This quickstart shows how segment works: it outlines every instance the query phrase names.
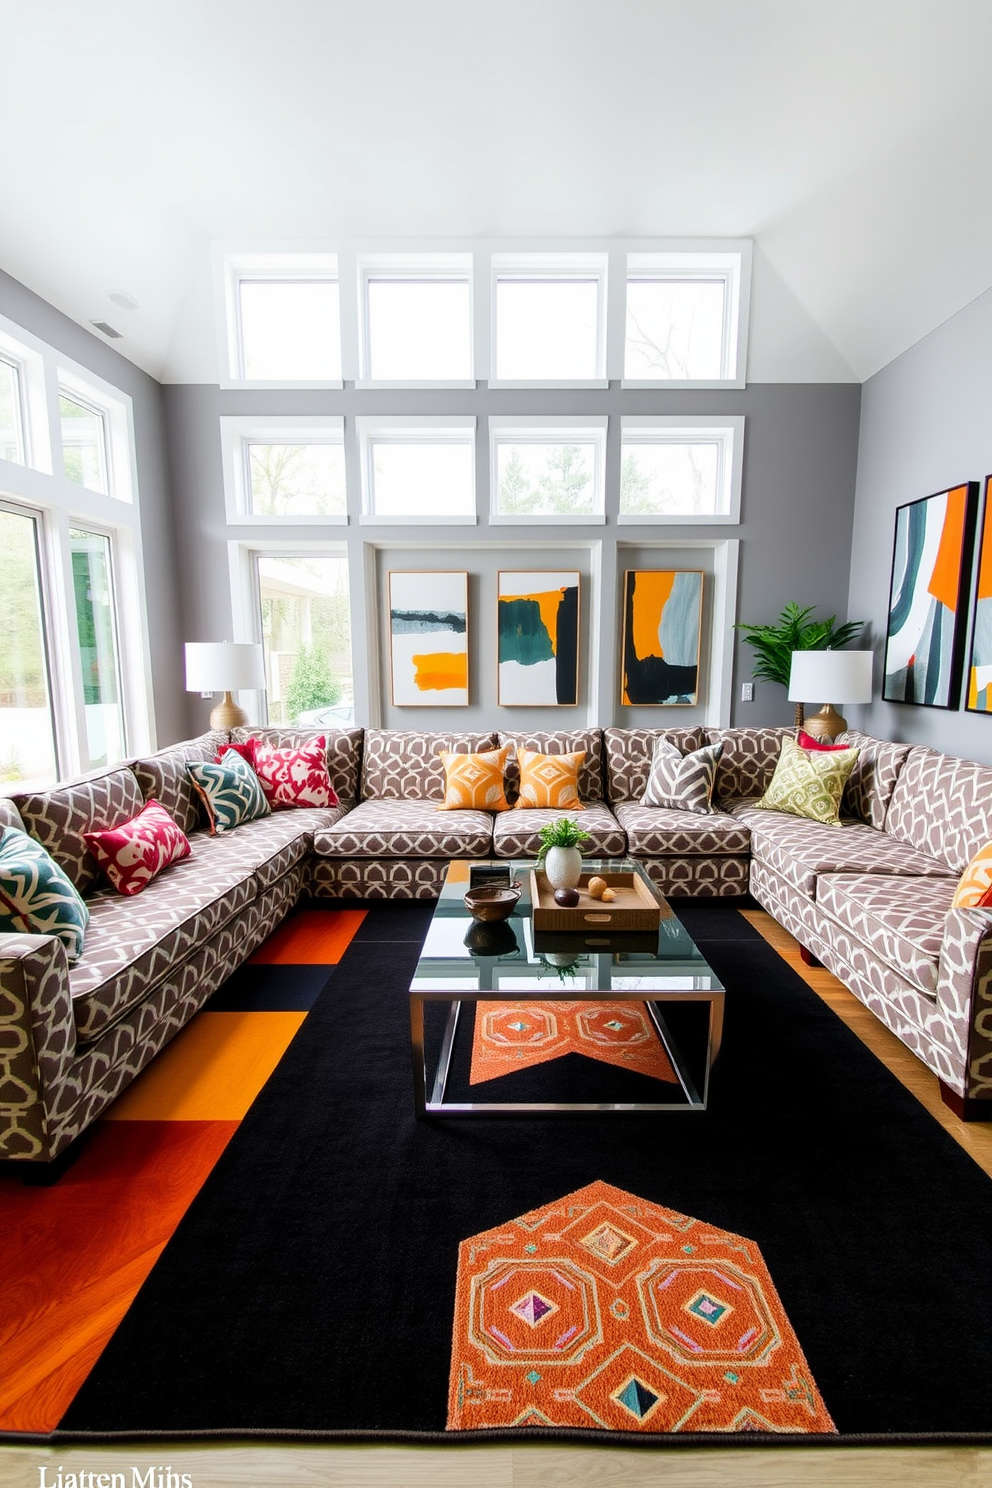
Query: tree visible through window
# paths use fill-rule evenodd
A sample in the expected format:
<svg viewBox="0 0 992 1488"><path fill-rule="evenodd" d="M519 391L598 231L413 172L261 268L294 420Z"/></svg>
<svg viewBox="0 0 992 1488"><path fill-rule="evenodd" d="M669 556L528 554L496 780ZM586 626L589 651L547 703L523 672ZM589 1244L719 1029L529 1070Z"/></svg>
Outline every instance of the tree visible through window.
<svg viewBox="0 0 992 1488"><path fill-rule="evenodd" d="M251 512L265 516L316 516L345 514L346 506L344 455L341 444L329 442L304 445L283 443L249 443L248 450L250 480Z"/></svg>
<svg viewBox="0 0 992 1488"><path fill-rule="evenodd" d="M344 727L353 715L353 692L347 558L344 552L306 556L259 556L256 563L267 679L268 718L271 724L299 723L321 727Z"/></svg>

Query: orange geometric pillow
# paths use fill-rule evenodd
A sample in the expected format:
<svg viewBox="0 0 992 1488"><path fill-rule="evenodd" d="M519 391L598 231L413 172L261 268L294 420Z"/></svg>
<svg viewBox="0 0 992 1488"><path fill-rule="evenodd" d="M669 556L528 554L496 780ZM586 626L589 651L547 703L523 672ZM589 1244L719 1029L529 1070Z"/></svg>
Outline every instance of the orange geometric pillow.
<svg viewBox="0 0 992 1488"><path fill-rule="evenodd" d="M520 772L520 791L514 809L553 808L565 808L576 811L585 810L578 796L578 773L585 757L585 750L551 756L519 748L517 754Z"/></svg>
<svg viewBox="0 0 992 1488"><path fill-rule="evenodd" d="M446 794L438 810L475 809L499 812L510 809L504 793L503 777L510 745L497 750L472 754L438 751L446 773Z"/></svg>
<svg viewBox="0 0 992 1488"><path fill-rule="evenodd" d="M952 903L952 908L967 907L992 907L992 842L985 845L972 859L966 868L958 884Z"/></svg>

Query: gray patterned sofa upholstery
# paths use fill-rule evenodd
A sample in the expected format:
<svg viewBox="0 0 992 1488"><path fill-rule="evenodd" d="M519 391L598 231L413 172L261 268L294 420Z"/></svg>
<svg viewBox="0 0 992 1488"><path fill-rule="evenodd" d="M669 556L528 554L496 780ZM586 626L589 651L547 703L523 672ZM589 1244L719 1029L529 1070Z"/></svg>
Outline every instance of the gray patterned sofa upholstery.
<svg viewBox="0 0 992 1488"><path fill-rule="evenodd" d="M966 1114L992 1113L992 911L950 909L956 881L977 848L992 837L992 769L923 749L849 734L862 753L845 789L843 828L826 827L755 806L772 776L786 729L606 729L532 733L426 733L354 728L328 734L328 765L340 806L280 812L211 838L186 774L187 761L212 758L226 735L210 734L48 791L0 798L0 825L20 826L44 844L87 898L91 916L82 958L70 969L60 942L48 936L0 935L0 1159L48 1163L99 1115L301 898L434 897L451 858L533 856L539 827L562 811L440 811L445 785L438 750L468 752L512 744L546 753L586 751L579 779L590 855L636 855L660 889L674 896L737 896L749 892L938 1074L948 1102ZM102 886L81 834L128 819L153 797L167 808L194 843L194 852L129 900ZM718 739L724 744L715 784L716 811L708 815L641 805L656 740L662 732L685 752ZM252 728L232 737L263 736L276 748L297 743L314 731ZM505 784L512 801L516 783L512 751Z"/></svg>

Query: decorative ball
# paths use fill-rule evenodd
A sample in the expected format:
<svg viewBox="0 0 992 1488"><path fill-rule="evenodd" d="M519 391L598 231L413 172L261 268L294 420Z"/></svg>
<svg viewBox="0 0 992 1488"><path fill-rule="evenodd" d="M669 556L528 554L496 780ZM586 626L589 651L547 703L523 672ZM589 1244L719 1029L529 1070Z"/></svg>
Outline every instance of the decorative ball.
<svg viewBox="0 0 992 1488"><path fill-rule="evenodd" d="M595 876L589 879L587 886L587 891L590 897L597 900L603 898L607 887L606 880L599 876Z"/></svg>
<svg viewBox="0 0 992 1488"><path fill-rule="evenodd" d="M578 890L574 888L562 887L556 890L554 894L554 899L556 904L562 907L573 907L578 905L580 901L580 896Z"/></svg>
<svg viewBox="0 0 992 1488"><path fill-rule="evenodd" d="M616 898L616 892L613 888L605 887L604 888L599 896L604 903L613 902Z"/></svg>

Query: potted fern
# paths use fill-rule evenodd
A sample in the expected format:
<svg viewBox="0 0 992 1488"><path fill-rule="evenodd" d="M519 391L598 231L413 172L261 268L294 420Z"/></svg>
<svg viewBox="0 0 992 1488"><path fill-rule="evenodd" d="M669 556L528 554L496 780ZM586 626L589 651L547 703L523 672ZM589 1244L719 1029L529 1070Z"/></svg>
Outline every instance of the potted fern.
<svg viewBox="0 0 992 1488"><path fill-rule="evenodd" d="M788 691L793 652L811 650L840 650L852 640L866 623L862 621L849 621L837 626L835 615L823 620L809 620L815 606L802 607L791 601L781 612L773 625L756 625L742 621L733 627L745 632L744 639L757 653L752 675L757 679L781 683ZM795 707L795 721L797 728L803 725L805 718L803 702L796 702Z"/></svg>
<svg viewBox="0 0 992 1488"><path fill-rule="evenodd" d="M574 820L566 817L547 824L539 829L540 846L537 862L543 866L547 880L553 888L574 888L578 883L582 867L580 844L590 840L589 835L581 830Z"/></svg>

